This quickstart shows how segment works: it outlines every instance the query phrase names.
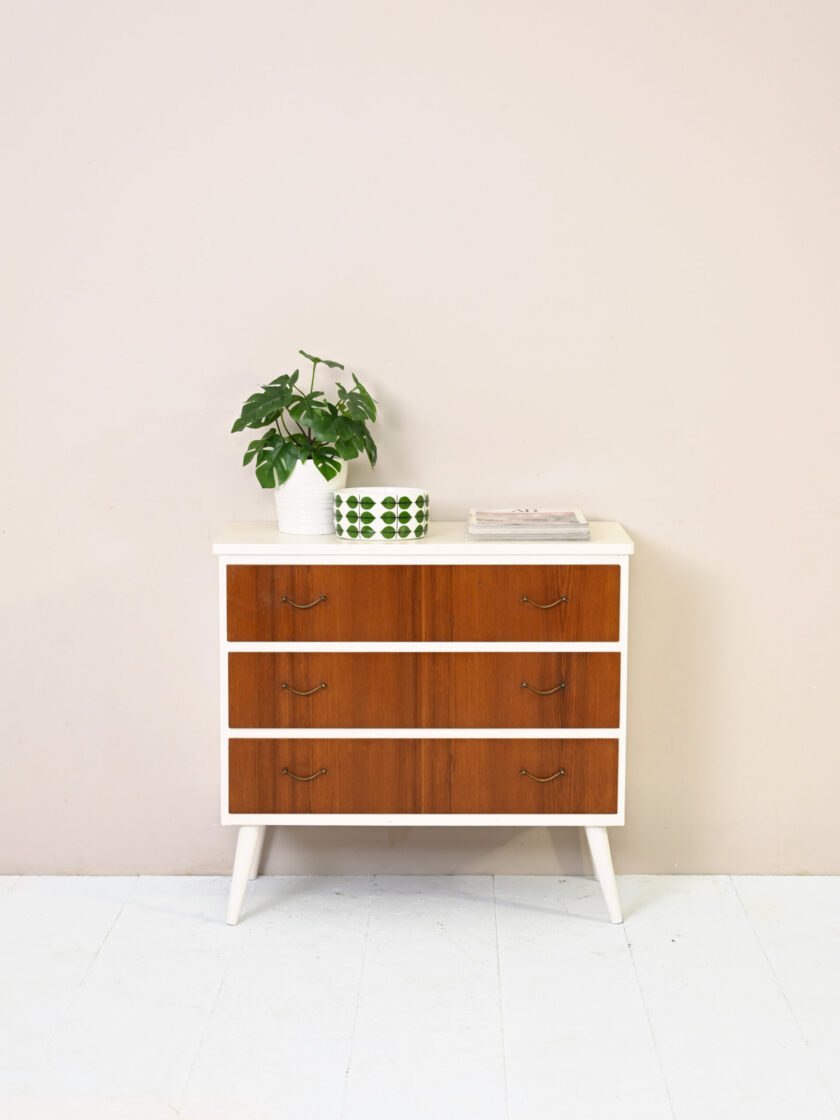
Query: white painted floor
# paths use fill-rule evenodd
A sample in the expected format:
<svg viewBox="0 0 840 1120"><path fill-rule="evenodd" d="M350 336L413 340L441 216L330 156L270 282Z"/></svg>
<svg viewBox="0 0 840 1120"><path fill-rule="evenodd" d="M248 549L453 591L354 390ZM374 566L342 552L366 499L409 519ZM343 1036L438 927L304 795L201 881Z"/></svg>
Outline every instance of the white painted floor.
<svg viewBox="0 0 840 1120"><path fill-rule="evenodd" d="M625 926L609 925L598 886L589 879L456 877L263 878L251 885L239 927L225 926L227 878L0 878L0 1116L7 1120L188 1118L192 1120L502 1120L633 1118L813 1120L840 1118L840 878L622 877L619 884L626 916Z"/></svg>

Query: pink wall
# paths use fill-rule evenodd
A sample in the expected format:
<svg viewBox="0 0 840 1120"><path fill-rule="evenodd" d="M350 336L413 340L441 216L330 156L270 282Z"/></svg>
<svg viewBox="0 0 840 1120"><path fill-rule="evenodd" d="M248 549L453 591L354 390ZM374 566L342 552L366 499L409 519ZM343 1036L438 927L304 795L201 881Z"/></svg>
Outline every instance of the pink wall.
<svg viewBox="0 0 840 1120"><path fill-rule="evenodd" d="M229 519L270 519L273 501L239 465L245 439L227 434L241 401L259 382L290 368L299 346L351 364L381 400L379 480L428 486L436 517L462 518L471 503L571 502L595 518L619 518L634 537L628 822L613 844L619 872L839 872L837 684L840 674L838 599L838 226L840 5L796 0L687 3L458 2L60 2L6 4L2 17L2 353L3 771L0 787L0 870L30 872L212 872L229 869L234 836L218 824L216 593L210 538ZM534 831L365 831L277 833L269 858L270 871L577 871L582 865L577 836Z"/></svg>

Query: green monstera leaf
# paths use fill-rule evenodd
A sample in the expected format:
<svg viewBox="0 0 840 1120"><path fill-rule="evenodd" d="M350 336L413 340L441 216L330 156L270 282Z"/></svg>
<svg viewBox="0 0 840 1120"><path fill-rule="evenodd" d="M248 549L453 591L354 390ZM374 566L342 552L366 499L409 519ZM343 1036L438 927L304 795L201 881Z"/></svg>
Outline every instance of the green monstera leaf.
<svg viewBox="0 0 840 1120"><path fill-rule="evenodd" d="M328 400L324 391L313 387L318 366L339 370L346 369L342 363L318 357L301 350L300 354L313 364L309 388L305 393L298 385L300 370L280 375L246 399L231 431L269 429L259 438L251 441L243 459L244 466L253 463L259 484L266 488L282 485L288 479L297 463L312 460L323 477L329 481L339 473L342 462L366 455L372 467L376 465L377 449L368 426L377 418L376 402L354 373L352 389L336 382L337 401Z"/></svg>

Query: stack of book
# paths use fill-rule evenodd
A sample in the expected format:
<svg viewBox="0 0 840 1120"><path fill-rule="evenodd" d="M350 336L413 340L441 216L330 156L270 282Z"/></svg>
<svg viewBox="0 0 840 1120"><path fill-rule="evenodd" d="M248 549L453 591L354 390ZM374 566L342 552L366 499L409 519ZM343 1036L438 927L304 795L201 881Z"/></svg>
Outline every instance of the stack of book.
<svg viewBox="0 0 840 1120"><path fill-rule="evenodd" d="M590 540L589 524L580 510L523 509L506 509L470 510L468 522L468 536L473 539L498 540Z"/></svg>

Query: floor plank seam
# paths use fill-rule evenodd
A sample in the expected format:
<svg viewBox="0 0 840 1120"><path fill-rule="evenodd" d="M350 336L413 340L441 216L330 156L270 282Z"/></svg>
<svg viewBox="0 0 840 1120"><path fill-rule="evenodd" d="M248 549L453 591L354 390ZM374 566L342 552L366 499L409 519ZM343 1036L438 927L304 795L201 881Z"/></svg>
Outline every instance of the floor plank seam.
<svg viewBox="0 0 840 1120"><path fill-rule="evenodd" d="M13 881L5 892L0 897L0 901L6 901L23 879L23 875L17 875L12 877Z"/></svg>
<svg viewBox="0 0 840 1120"><path fill-rule="evenodd" d="M669 1084L665 1072L653 1024L638 971L625 920L621 927L639 993L656 1059L657 1065L665 1092L672 1120L677 1120L676 1112Z"/></svg>
<svg viewBox="0 0 840 1120"><path fill-rule="evenodd" d="M180 1115L194 1071L198 1062L210 1022L217 1005L229 970L233 959L233 946L231 945L210 1006L204 1020L188 1071L184 1079L174 1107L174 1114Z"/></svg>
<svg viewBox="0 0 840 1120"><path fill-rule="evenodd" d="M496 875L491 875L492 886L497 972L498 1002L501 1039L504 1094L504 1117L508 1120L510 1114L509 1107L509 1098L507 1058L505 1035L504 1014L501 973L501 960L496 892Z"/></svg>
<svg viewBox="0 0 840 1120"><path fill-rule="evenodd" d="M376 875L370 876L368 898L368 910L363 943L355 1005L348 1048L348 1056L345 1071L341 1113L342 1118L346 1116L350 1073L353 1060L363 985L368 957L369 942L373 908L376 886Z"/></svg>
<svg viewBox="0 0 840 1120"><path fill-rule="evenodd" d="M751 918L748 910L738 889L737 883L731 874L729 878L746 920L789 1012L804 1043L812 1063L839 1118L840 1116L840 1103L835 1097L818 1061L811 1048L810 1042L806 1033L773 966L765 946Z"/></svg>
<svg viewBox="0 0 840 1120"><path fill-rule="evenodd" d="M48 1054L61 1027L76 1001L83 986L90 972L100 955L112 932L125 910L138 885L140 876L135 876L131 889L123 900L117 913L112 920L90 960L82 976L73 990L66 1004L57 1017L52 1029L41 1050L40 1057L42 1061ZM25 1093L29 1092L34 1078L38 1075L40 1062L33 1067L32 1075L26 1085Z"/></svg>
<svg viewBox="0 0 840 1120"><path fill-rule="evenodd" d="M141 877L136 875L133 885L124 900L118 912L110 924L100 944L96 950L83 975L79 982L74 998L78 991L83 985L117 923L122 916L138 885Z"/></svg>

